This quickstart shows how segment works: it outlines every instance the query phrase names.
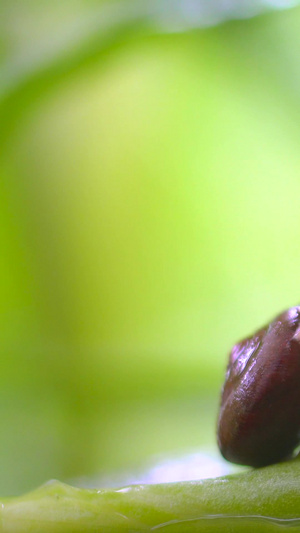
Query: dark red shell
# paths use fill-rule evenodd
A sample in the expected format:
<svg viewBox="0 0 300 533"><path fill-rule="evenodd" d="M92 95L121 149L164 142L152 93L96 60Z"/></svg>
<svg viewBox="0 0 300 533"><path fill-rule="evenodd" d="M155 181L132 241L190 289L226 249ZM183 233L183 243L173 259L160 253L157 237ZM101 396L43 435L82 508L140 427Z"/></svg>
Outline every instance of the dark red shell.
<svg viewBox="0 0 300 533"><path fill-rule="evenodd" d="M225 382L222 393L218 424L218 444L223 457L234 463L258 467L281 461L290 456L300 441L300 306L291 308L280 315L268 326L259 330L252 336L235 345L230 354Z"/></svg>

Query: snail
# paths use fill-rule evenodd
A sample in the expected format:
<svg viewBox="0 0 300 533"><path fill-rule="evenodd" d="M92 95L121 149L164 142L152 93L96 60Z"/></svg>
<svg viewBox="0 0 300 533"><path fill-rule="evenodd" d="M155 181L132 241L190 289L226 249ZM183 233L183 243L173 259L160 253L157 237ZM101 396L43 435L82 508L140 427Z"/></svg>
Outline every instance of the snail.
<svg viewBox="0 0 300 533"><path fill-rule="evenodd" d="M267 326L259 330L252 336L236 344L231 351L224 385L222 391L218 422L218 445L223 456L228 460L234 463L256 467L266 466L289 458L300 442L300 305L289 309L278 316Z"/></svg>

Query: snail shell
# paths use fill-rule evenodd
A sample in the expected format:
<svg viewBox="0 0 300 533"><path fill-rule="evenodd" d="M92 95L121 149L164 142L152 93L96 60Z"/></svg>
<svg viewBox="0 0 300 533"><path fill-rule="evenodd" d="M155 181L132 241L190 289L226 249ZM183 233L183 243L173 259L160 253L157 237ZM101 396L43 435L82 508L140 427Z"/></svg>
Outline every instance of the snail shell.
<svg viewBox="0 0 300 533"><path fill-rule="evenodd" d="M222 392L218 424L218 444L223 457L234 463L259 467L281 461L289 457L300 442L300 306L293 307L279 315L270 325L259 330L252 336L236 344L231 351L224 386Z"/></svg>

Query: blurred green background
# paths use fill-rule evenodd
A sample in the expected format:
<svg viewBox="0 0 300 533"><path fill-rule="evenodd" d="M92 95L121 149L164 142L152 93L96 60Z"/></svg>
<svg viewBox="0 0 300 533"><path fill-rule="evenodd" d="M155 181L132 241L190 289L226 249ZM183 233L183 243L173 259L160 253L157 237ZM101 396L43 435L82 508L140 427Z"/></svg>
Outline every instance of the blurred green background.
<svg viewBox="0 0 300 533"><path fill-rule="evenodd" d="M191 450L208 450L217 457L215 429L220 390L230 346L287 307L299 303L300 243L300 55L300 9L270 12L244 20L233 20L211 27L177 17L175 25L171 2L165 2L164 19L156 19L142 3L112 4L93 1L67 1L1 0L0 45L1 72L0 95L0 285L1 289L0 456L0 494L18 494L54 477L64 480L134 469L158 454L183 454Z"/></svg>

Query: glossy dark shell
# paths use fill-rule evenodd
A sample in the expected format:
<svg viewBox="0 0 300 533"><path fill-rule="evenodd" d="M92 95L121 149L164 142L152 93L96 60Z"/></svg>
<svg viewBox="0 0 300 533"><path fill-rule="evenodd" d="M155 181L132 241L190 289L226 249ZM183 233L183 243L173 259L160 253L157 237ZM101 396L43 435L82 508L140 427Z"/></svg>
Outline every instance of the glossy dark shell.
<svg viewBox="0 0 300 533"><path fill-rule="evenodd" d="M223 457L234 463L258 467L281 461L290 456L300 441L300 307L294 307L280 315L268 326L259 330L252 336L235 345L230 354L225 382L222 393L218 424L218 444Z"/></svg>

